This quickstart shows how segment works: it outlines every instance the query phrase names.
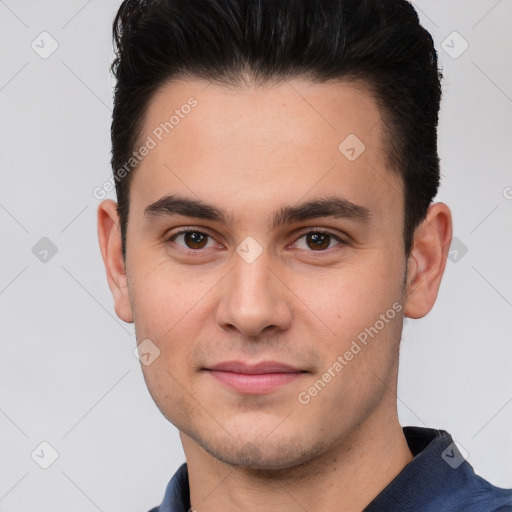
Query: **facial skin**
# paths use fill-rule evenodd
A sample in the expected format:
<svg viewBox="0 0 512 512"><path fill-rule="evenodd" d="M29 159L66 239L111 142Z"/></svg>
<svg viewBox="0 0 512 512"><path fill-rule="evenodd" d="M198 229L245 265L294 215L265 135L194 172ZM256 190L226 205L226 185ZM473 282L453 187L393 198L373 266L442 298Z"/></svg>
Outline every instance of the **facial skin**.
<svg viewBox="0 0 512 512"><path fill-rule="evenodd" d="M101 249L118 316L126 322L134 322L138 343L149 338L162 352L151 365L142 367L149 391L165 417L179 429L188 463L192 505L200 511L322 509L361 510L413 459L398 422L396 404L398 353L403 317L420 318L429 312L436 299L452 234L450 209L442 203L433 204L424 223L416 231L413 249L407 261L403 248L403 187L398 175L387 167L383 146L384 126L374 100L361 85L345 83L311 84L298 80L266 88L245 87L234 90L185 79L166 86L153 98L145 119L142 141L193 95L198 104L145 157L134 174L130 192L126 266L122 258L119 223L113 201L102 202L97 213ZM268 393L248 394L236 391L215 379L205 368L232 359L251 364L272 359L305 371L299 377ZM369 209L371 219L319 217L272 226L275 211L311 201L338 197ZM299 393L306 391L349 349L356 338L396 304L401 310L364 346L306 405L298 400ZM145 215L145 209L170 194L225 209L228 223L179 215ZM352 162L338 150L339 143L353 133L365 144L365 151ZM249 236L262 248L262 254L249 263L235 250ZM179 229L187 227L208 235L207 239L182 235L168 240ZM318 250L307 228L318 234L330 234Z"/></svg>

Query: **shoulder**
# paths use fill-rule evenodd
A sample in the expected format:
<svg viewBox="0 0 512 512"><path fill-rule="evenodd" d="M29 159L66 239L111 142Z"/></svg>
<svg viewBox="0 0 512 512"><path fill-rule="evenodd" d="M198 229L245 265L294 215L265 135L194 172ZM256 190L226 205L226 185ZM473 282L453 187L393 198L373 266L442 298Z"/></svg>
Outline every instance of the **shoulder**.
<svg viewBox="0 0 512 512"><path fill-rule="evenodd" d="M188 471L187 464L183 463L178 469L167 485L163 499L160 505L151 509L147 512L189 512L190 506Z"/></svg>
<svg viewBox="0 0 512 512"><path fill-rule="evenodd" d="M454 503L464 504L458 508L454 506L454 511L461 512L512 512L512 489L508 489L495 486L474 472L473 468L466 461L465 482L461 482L461 487L453 493Z"/></svg>
<svg viewBox="0 0 512 512"><path fill-rule="evenodd" d="M512 490L495 486L475 472L472 466L459 450L451 435L444 430L414 426L412 427L403 427L404 434L414 458L390 484L375 499L365 511L370 512L380 512L384 510L392 510L396 512L407 512L414 510L425 512L512 512Z"/></svg>

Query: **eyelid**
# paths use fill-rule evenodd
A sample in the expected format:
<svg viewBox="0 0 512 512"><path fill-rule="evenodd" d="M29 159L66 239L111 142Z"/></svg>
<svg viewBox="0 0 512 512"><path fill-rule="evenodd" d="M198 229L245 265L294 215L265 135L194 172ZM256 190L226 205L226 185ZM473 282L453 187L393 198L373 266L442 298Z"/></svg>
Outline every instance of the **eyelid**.
<svg viewBox="0 0 512 512"><path fill-rule="evenodd" d="M202 234L206 234L211 237L214 238L210 231L206 228L200 227L202 228L191 226L185 226L187 227L177 228L176 227L176 231L172 230L168 231L165 236L165 238L169 239L184 233L189 232L197 232ZM172 231L173 231L172 234L168 234Z"/></svg>
<svg viewBox="0 0 512 512"><path fill-rule="evenodd" d="M349 243L341 237L341 235L334 232L328 228L314 227L307 227L309 228L305 228L305 231L301 231L296 235L298 239L305 235L309 234L310 233L317 233L330 235L338 241L342 243Z"/></svg>
<svg viewBox="0 0 512 512"><path fill-rule="evenodd" d="M208 229L204 228L200 228L192 226L187 226L182 228L177 228L177 231L168 232L164 235L163 239L165 243L174 242L174 239L179 236L188 232L195 232L206 235L218 244L216 238ZM194 253L199 253L203 251L200 249L190 249L176 244L179 251L186 252L187 254Z"/></svg>

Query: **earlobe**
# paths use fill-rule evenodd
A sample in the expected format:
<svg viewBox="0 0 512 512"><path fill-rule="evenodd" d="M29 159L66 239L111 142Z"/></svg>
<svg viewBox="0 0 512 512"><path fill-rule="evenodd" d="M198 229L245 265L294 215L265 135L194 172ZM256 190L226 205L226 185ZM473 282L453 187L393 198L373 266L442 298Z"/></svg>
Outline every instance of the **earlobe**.
<svg viewBox="0 0 512 512"><path fill-rule="evenodd" d="M119 220L117 209L117 204L111 200L104 200L99 204L97 217L98 223L98 235L100 248L106 272L108 283L113 296L116 314L124 321L128 323L132 323L133 319L128 292L125 262L122 253L122 244Z"/></svg>
<svg viewBox="0 0 512 512"><path fill-rule="evenodd" d="M405 316L411 318L422 318L431 310L437 297L442 277L446 266L446 262L452 237L452 219L449 207L443 203L435 203L430 206L425 219L416 229L412 248L408 261L408 266L405 307Z"/></svg>

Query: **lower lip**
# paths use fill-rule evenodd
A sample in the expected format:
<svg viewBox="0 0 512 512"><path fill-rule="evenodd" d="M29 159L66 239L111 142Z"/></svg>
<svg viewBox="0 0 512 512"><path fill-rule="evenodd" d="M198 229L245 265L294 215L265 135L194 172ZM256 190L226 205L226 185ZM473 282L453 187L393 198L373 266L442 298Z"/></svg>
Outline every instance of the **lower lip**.
<svg viewBox="0 0 512 512"><path fill-rule="evenodd" d="M246 374L215 370L208 370L218 380L239 392L249 394L261 394L270 392L294 380L302 375L302 372L284 373L254 374Z"/></svg>

